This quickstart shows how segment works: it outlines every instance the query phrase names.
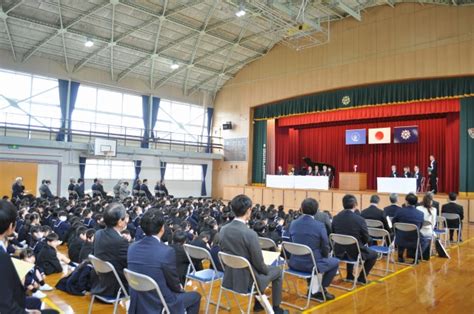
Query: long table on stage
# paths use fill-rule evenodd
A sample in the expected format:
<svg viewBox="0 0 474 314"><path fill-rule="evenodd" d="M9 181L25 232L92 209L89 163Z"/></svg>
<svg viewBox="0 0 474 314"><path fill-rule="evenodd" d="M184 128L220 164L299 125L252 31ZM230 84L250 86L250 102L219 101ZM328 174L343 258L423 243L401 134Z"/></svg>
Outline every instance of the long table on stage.
<svg viewBox="0 0 474 314"><path fill-rule="evenodd" d="M377 177L377 193L396 193L407 194L412 192L416 193L417 189L416 178L405 178L383 177Z"/></svg>
<svg viewBox="0 0 474 314"><path fill-rule="evenodd" d="M295 176L273 175L266 175L266 186L272 188L295 189L308 189L329 190L329 181L328 176Z"/></svg>

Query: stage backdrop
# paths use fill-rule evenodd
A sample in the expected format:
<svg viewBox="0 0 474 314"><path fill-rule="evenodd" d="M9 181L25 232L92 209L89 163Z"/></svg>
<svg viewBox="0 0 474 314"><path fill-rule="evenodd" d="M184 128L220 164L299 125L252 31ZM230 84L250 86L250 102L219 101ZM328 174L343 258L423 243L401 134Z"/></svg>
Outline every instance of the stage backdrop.
<svg viewBox="0 0 474 314"><path fill-rule="evenodd" d="M287 164L294 164L298 166L305 166L302 157L309 157L314 161L332 164L336 169L337 173L351 171L354 164L358 165L359 172L368 172L368 188L376 190L376 177L389 176L391 164L397 165L397 170L401 173L404 165L408 165L413 172L413 165L419 165L421 171L425 177L429 163L429 155L433 154L438 161L439 192L459 191L459 99L450 100L405 104L409 110L406 116L400 115L400 109L397 105L336 111L332 112L333 118L324 117L324 122L311 124L307 122L319 121L316 117L311 118L307 115L301 115L301 125L297 125L298 121L296 116L280 119L276 131L276 165L282 165L285 169ZM350 129L405 126L417 125L419 129L419 143L399 144L393 144L393 129L392 131L392 144L364 145L345 145L345 130ZM338 176L336 176L336 187L338 187Z"/></svg>

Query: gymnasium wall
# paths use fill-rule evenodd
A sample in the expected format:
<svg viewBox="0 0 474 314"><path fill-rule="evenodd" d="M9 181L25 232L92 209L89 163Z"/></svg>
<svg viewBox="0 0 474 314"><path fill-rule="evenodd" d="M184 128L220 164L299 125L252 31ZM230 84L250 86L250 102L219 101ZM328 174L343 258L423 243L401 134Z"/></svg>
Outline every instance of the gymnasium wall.
<svg viewBox="0 0 474 314"><path fill-rule="evenodd" d="M474 73L474 6L435 6L412 3L404 3L392 8L387 5L372 8L363 13L362 22L349 18L331 24L331 40L328 44L298 52L279 45L262 58L252 63L240 71L235 78L227 82L217 95L215 103L213 134L229 138L248 138L247 161L241 162L239 168L231 167L232 162L222 161L214 161L214 182L213 197L223 197L223 185L244 185L250 182L251 138L252 123L251 108L274 101L322 91L359 85L409 79L464 75ZM231 121L237 126L232 130L221 130L222 124L227 121Z"/></svg>

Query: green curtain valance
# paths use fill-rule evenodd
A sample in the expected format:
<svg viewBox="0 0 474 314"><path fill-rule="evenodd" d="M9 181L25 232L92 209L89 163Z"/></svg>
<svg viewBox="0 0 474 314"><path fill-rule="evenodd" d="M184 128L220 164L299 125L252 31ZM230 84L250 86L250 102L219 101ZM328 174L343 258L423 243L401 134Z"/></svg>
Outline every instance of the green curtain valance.
<svg viewBox="0 0 474 314"><path fill-rule="evenodd" d="M389 104L454 97L462 97L470 95L474 95L474 76L463 77L432 79L378 84L325 92L284 100L256 107L254 111L254 120L263 120L299 114L331 110L351 108L374 105Z"/></svg>

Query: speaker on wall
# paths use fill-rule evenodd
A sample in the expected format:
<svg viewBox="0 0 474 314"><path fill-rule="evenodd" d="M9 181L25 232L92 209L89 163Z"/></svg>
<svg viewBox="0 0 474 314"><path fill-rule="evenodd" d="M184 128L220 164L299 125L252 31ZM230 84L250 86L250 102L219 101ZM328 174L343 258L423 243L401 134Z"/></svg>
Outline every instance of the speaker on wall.
<svg viewBox="0 0 474 314"><path fill-rule="evenodd" d="M232 122L229 121L225 123L222 125L223 130L231 130L232 128Z"/></svg>

